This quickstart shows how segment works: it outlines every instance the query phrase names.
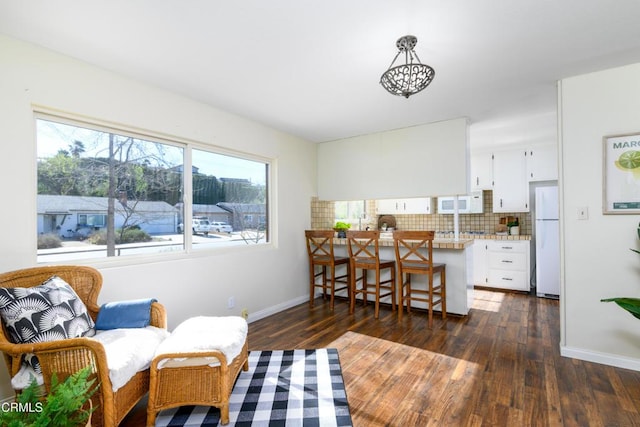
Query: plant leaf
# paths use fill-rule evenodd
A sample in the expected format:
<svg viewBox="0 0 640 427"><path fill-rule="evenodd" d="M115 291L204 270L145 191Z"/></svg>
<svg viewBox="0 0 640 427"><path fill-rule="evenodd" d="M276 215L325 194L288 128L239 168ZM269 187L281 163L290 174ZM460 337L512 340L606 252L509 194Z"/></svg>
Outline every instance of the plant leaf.
<svg viewBox="0 0 640 427"><path fill-rule="evenodd" d="M640 298L617 297L613 298L601 299L601 302L615 302L619 306L640 320Z"/></svg>

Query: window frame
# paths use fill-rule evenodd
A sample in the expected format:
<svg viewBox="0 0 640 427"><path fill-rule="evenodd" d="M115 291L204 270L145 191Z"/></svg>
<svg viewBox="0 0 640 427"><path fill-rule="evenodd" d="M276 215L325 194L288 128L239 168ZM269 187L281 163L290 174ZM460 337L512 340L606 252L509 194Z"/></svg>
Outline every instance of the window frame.
<svg viewBox="0 0 640 427"><path fill-rule="evenodd" d="M275 159L190 139L126 125L62 112L42 107L34 107L33 114L35 154L34 159L36 175L34 193L34 198L38 197L38 181L37 177L38 159L38 142L37 121L42 120L104 132L109 132L142 140L177 147L183 149L182 204L185 231L191 229L193 213L192 192L192 150L196 149L220 155L235 157L239 159L263 163L265 167L265 220L267 226L265 230L265 242L250 245L245 244L198 247L194 249L192 233L183 233L183 246L178 250L165 253L161 252L150 254L138 254L123 256L69 259L61 261L40 261L37 246L35 253L35 261L39 266L72 262L76 264L105 265L129 265L158 262L160 260L165 260L204 257L222 252L231 253L238 251L264 250L275 246L274 223L273 225L274 205L273 199L275 181L274 177ZM37 226L38 222L36 217L36 228L33 233L34 239L38 238ZM88 217L89 213L77 213ZM37 210L34 215L38 215Z"/></svg>

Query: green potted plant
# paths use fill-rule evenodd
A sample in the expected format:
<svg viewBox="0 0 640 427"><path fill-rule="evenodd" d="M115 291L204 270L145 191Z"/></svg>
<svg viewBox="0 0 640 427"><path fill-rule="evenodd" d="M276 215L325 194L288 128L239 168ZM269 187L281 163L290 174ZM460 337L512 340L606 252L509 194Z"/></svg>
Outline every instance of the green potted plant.
<svg viewBox="0 0 640 427"><path fill-rule="evenodd" d="M88 366L69 376L63 382L58 382L56 374L52 376L50 393L43 397L39 394L40 389L35 380L17 396L15 402L6 404L8 409L0 411L0 425L8 427L29 427L62 426L74 427L90 425L91 414L96 408L92 407L90 399L97 388L94 384L96 379L88 379L92 369Z"/></svg>
<svg viewBox="0 0 640 427"><path fill-rule="evenodd" d="M334 230L338 233L338 237L341 238L346 238L346 231L352 226L349 224L344 222L338 221L334 226Z"/></svg>
<svg viewBox="0 0 640 427"><path fill-rule="evenodd" d="M612 298L601 299L601 302L614 302L622 308L627 311L635 317L640 319L640 298L624 297L616 297ZM640 223L637 229L638 238L640 238ZM631 248L632 251L640 254L640 251Z"/></svg>

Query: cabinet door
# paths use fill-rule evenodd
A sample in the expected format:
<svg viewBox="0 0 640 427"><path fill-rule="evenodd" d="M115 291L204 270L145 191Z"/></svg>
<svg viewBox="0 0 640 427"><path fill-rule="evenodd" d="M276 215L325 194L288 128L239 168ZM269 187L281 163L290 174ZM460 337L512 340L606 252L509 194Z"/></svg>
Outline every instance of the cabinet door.
<svg viewBox="0 0 640 427"><path fill-rule="evenodd" d="M497 213L502 212L529 212L529 193L528 182L526 174L526 151L522 149L498 151L493 154L493 212Z"/></svg>
<svg viewBox="0 0 640 427"><path fill-rule="evenodd" d="M398 200L394 199L382 199L376 201L376 210L377 214L394 214L398 213Z"/></svg>
<svg viewBox="0 0 640 427"><path fill-rule="evenodd" d="M527 179L531 182L537 181L558 180L558 175L557 148L556 144L544 144L529 148L531 149L527 150Z"/></svg>
<svg viewBox="0 0 640 427"><path fill-rule="evenodd" d="M487 259L488 251L487 240L481 239L476 239L473 244L473 285L487 286L488 278L488 257Z"/></svg>
<svg viewBox="0 0 640 427"><path fill-rule="evenodd" d="M376 210L377 214L430 214L434 212L433 202L433 198L408 198L406 199L382 199L376 201Z"/></svg>
<svg viewBox="0 0 640 427"><path fill-rule="evenodd" d="M412 214L429 214L433 213L432 198L411 198L407 199L402 199L398 200L398 205L401 210L399 213Z"/></svg>
<svg viewBox="0 0 640 427"><path fill-rule="evenodd" d="M473 190L488 190L492 189L493 181L493 164L492 153L475 153L470 156L470 188Z"/></svg>

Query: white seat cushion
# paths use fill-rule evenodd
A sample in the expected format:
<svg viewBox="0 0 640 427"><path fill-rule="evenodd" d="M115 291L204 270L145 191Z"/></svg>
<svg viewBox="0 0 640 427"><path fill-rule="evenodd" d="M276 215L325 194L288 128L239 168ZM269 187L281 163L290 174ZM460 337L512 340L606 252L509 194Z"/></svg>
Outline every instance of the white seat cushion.
<svg viewBox="0 0 640 427"><path fill-rule="evenodd" d="M138 372L148 368L159 344L170 335L167 330L151 326L143 328L128 328L99 331L91 338L102 343L105 350L111 383L114 392L124 385ZM25 389L34 378L39 385L43 384L42 374L34 371L29 365L21 369L12 379L12 385L14 389Z"/></svg>
<svg viewBox="0 0 640 427"><path fill-rule="evenodd" d="M242 317L234 316L214 317L200 316L187 319L172 332L170 337L165 340L157 347L155 355L158 356L171 353L204 352L215 350L222 352L229 363L241 353L247 337L248 327L246 320ZM203 357L201 358L176 358L169 360L163 360L158 363L158 368L167 367L196 366L203 365L216 366L220 364L218 359L214 357Z"/></svg>
<svg viewBox="0 0 640 427"><path fill-rule="evenodd" d="M116 329L101 331L96 331L96 335L91 338L101 342L105 349L109 371L109 376L112 383L112 390L116 391L125 384L138 372L148 368L154 355L156 348L170 335L167 330L151 326L143 328L136 328Z"/></svg>

